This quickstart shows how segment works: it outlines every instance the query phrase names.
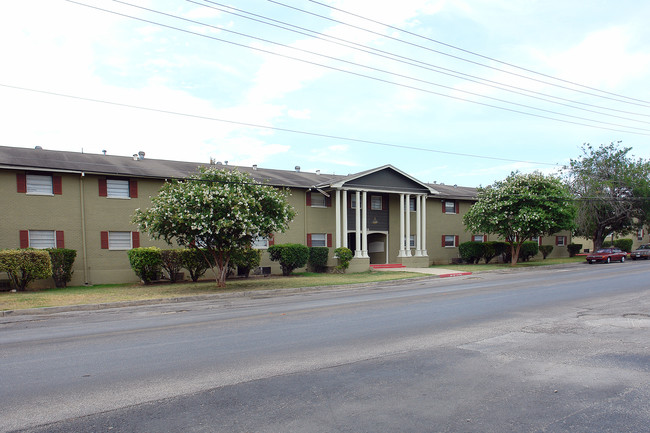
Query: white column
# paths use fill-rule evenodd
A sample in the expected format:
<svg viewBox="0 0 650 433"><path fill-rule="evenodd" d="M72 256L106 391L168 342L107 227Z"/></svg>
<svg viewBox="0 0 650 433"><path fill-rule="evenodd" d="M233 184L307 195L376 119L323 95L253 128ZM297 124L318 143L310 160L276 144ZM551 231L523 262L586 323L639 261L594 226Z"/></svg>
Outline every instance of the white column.
<svg viewBox="0 0 650 433"><path fill-rule="evenodd" d="M421 213L421 195L415 195L416 213L416 246L415 257L421 257L422 255L421 228L422 224Z"/></svg>
<svg viewBox="0 0 650 433"><path fill-rule="evenodd" d="M405 229L406 233L405 240L405 247L406 256L409 257L411 256L410 239L410 230L411 232L410 225L410 194L405 194L405 224L406 228Z"/></svg>
<svg viewBox="0 0 650 433"><path fill-rule="evenodd" d="M354 257L358 258L362 258L361 243L361 219L360 196L360 191L355 191L356 196L355 223L355 253Z"/></svg>
<svg viewBox="0 0 650 433"><path fill-rule="evenodd" d="M362 257L367 258L369 257L368 252L368 240L367 217L368 208L367 203L367 192L363 190L362 197Z"/></svg>
<svg viewBox="0 0 650 433"><path fill-rule="evenodd" d="M404 206L404 194L400 193L399 197L400 205L400 213L399 211L400 219L400 233L399 250L398 257L406 257L406 252L404 247L405 239L405 229Z"/></svg>
<svg viewBox="0 0 650 433"><path fill-rule="evenodd" d="M425 194L421 196L422 206L422 229L421 227L422 235L422 256L428 256L427 248L426 229L427 220L426 215L426 205L427 195Z"/></svg>
<svg viewBox="0 0 650 433"><path fill-rule="evenodd" d="M335 192L335 248L341 247L341 235L342 237L341 228L341 191L337 189Z"/></svg>
<svg viewBox="0 0 650 433"><path fill-rule="evenodd" d="M343 218L342 223L342 246L346 248L348 247L348 216L347 205L348 201L347 196L347 190L343 190L342 199L342 213L343 211L342 218Z"/></svg>

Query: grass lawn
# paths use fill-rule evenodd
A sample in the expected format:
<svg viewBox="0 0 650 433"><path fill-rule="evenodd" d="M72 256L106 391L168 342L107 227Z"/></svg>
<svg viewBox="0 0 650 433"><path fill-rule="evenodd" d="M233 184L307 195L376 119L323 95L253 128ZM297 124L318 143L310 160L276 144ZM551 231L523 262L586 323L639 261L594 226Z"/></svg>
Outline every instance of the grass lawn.
<svg viewBox="0 0 650 433"><path fill-rule="evenodd" d="M335 274L297 273L288 277L277 276L263 277L253 277L246 279L232 279L227 281L226 288L218 289L214 281L152 284L152 285L134 285L130 284L85 286L29 291L13 293L9 292L0 292L0 311L7 310L88 304L167 298L172 298L229 292L240 291L307 287L365 283L419 277L424 275L415 273L370 271L361 273Z"/></svg>
<svg viewBox="0 0 650 433"><path fill-rule="evenodd" d="M476 273L484 271L488 271L502 269L514 269L526 267L544 266L562 264L585 262L585 257L579 257L565 258L549 258L545 260L541 259L536 259L525 262L517 263L514 267L509 264L495 263L486 264L482 263L473 265L466 264L454 265L434 265L430 267L437 267L446 269Z"/></svg>

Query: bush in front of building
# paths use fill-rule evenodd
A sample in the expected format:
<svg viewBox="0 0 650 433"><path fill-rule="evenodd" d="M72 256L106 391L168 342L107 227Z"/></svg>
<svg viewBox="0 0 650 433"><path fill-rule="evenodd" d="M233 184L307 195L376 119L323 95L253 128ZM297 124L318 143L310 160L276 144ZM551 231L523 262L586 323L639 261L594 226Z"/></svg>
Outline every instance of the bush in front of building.
<svg viewBox="0 0 650 433"><path fill-rule="evenodd" d="M148 284L159 278L161 272L162 260L161 250L156 247L141 247L137 248L134 248L128 251L128 255L131 267L144 284Z"/></svg>
<svg viewBox="0 0 650 433"><path fill-rule="evenodd" d="M284 276L290 275L294 269L305 267L309 258L309 249L307 246L300 244L279 244L277 245L273 245L268 248L269 255L271 260L279 262Z"/></svg>
<svg viewBox="0 0 650 433"><path fill-rule="evenodd" d="M237 267L237 271L238 275L248 278L252 269L259 267L261 260L261 254L260 250L251 248L243 248L232 253L231 258L231 264Z"/></svg>
<svg viewBox="0 0 650 433"><path fill-rule="evenodd" d="M60 248L52 248L50 249L46 249L50 257L52 269L52 276L57 288L62 288L67 286L67 283L71 281L73 272L72 268L77 254L76 250Z"/></svg>
<svg viewBox="0 0 650 433"><path fill-rule="evenodd" d="M329 257L329 247L309 247L309 254L308 263L310 267L313 271L321 273L327 271L327 264Z"/></svg>
<svg viewBox="0 0 650 433"><path fill-rule="evenodd" d="M353 251L346 247L340 247L335 249L335 256L339 261L339 265L335 268L339 271L344 272L348 269L350 262L354 256Z"/></svg>
<svg viewBox="0 0 650 433"><path fill-rule="evenodd" d="M521 248L519 254L519 258L524 262L526 262L539 253L539 246L538 242L532 241L526 241L522 243Z"/></svg>
<svg viewBox="0 0 650 433"><path fill-rule="evenodd" d="M209 261L212 257L208 252L194 248L187 248L180 251L182 267L187 270L193 282L197 282L199 278L203 276L207 270L207 269L211 267Z"/></svg>
<svg viewBox="0 0 650 433"><path fill-rule="evenodd" d="M569 254L570 257L574 257L577 254L582 250L582 244L576 244L572 243L567 245L567 250ZM630 245L631 247L631 242Z"/></svg>
<svg viewBox="0 0 650 433"><path fill-rule="evenodd" d="M29 283L37 279L45 279L52 276L52 264L50 256L46 250L26 249L9 249L0 251L0 272L4 272L8 274L12 288L18 291L24 291L27 287Z"/></svg>
<svg viewBox="0 0 650 433"><path fill-rule="evenodd" d="M554 248L554 246L552 245L540 245L539 247L539 251L542 253L543 257L543 259L546 259L552 252Z"/></svg>
<svg viewBox="0 0 650 433"><path fill-rule="evenodd" d="M480 261L484 254L485 247L485 243L473 241L465 242L459 245L459 254L462 260L467 263L472 264L476 264Z"/></svg>
<svg viewBox="0 0 650 433"><path fill-rule="evenodd" d="M616 239L613 244L613 246L629 253L630 252L632 251L633 240L628 238L624 238L622 239ZM606 242L604 242L602 247L605 247ZM609 242L608 245L611 246L611 242Z"/></svg>
<svg viewBox="0 0 650 433"><path fill-rule="evenodd" d="M163 270L167 273L169 280L173 283L177 281L178 276L180 272L183 267L181 255L181 249L167 249L160 251L161 257L161 266Z"/></svg>
<svg viewBox="0 0 650 433"><path fill-rule="evenodd" d="M484 247L483 258L487 265L493 258L504 255L505 252L508 251L509 247L508 243L497 241L490 241L484 243Z"/></svg>

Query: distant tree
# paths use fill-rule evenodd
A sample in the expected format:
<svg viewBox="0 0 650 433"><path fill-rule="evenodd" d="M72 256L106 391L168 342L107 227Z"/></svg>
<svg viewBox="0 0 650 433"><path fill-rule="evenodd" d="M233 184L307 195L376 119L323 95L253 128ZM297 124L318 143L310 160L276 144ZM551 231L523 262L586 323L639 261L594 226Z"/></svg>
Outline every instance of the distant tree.
<svg viewBox="0 0 650 433"><path fill-rule="evenodd" d="M273 233L284 232L295 214L294 210L287 202L285 192L270 186L260 184L247 175L236 170L208 168L200 168L200 172L185 180L166 183L152 200L152 206L146 210L137 209L132 220L155 239L163 239L171 245L173 240L182 246L195 248L207 255L206 260L212 269L216 265L217 269L215 273L217 285L224 288L231 255L236 251L250 246L257 235L268 236Z"/></svg>
<svg viewBox="0 0 650 433"><path fill-rule="evenodd" d="M565 179L572 193L577 199L576 234L591 239L595 249L600 248L606 237L611 234L625 235L650 222L650 160L636 159L628 155L632 148L620 147L620 141L595 148L588 144L583 145L583 154L580 158L570 161L570 165L564 168Z"/></svg>
<svg viewBox="0 0 650 433"><path fill-rule="evenodd" d="M575 216L573 201L567 188L558 178L535 172L530 174L512 173L509 177L490 186L478 189L477 201L462 218L467 230L477 233L489 233L498 235L509 243L511 250L511 264L516 265L523 242L535 237L547 235L572 228Z"/></svg>

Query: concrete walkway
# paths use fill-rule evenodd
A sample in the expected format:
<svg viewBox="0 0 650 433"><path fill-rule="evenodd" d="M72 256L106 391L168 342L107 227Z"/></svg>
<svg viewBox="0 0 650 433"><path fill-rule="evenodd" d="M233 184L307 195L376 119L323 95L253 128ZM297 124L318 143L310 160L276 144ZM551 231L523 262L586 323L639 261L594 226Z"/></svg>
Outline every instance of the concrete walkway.
<svg viewBox="0 0 650 433"><path fill-rule="evenodd" d="M382 271L394 271L409 272L426 274L431 275L436 275L442 278L470 275L473 273L440 268L425 268L403 267L398 268L388 268L376 269Z"/></svg>

